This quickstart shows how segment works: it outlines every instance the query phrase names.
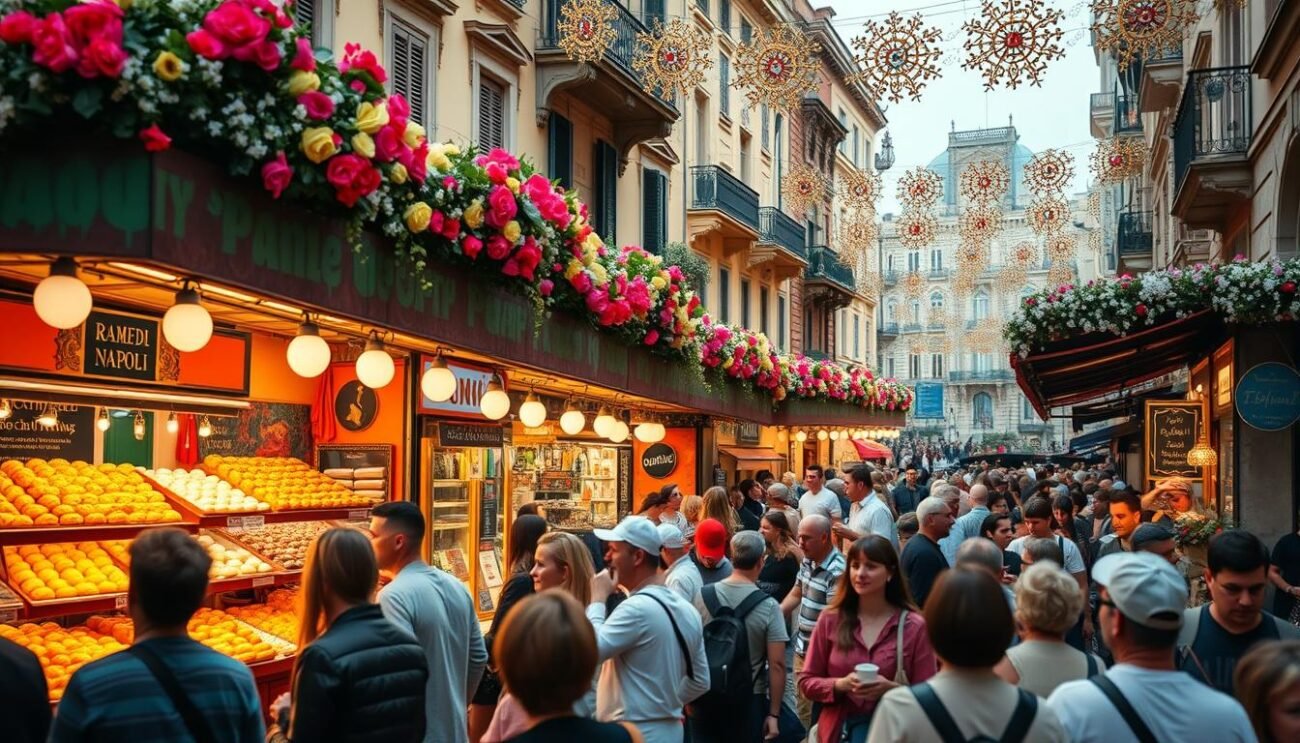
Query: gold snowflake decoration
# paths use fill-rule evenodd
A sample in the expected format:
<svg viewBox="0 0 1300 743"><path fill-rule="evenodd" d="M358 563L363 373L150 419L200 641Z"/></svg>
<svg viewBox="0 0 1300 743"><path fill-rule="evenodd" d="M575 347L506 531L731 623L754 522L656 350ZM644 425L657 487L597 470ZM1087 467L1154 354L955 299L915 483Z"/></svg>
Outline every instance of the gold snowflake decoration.
<svg viewBox="0 0 1300 743"><path fill-rule="evenodd" d="M830 184L826 176L809 164L801 164L794 167L782 177L781 187L784 198L792 210L797 214L803 214L813 206L823 201Z"/></svg>
<svg viewBox="0 0 1300 743"><path fill-rule="evenodd" d="M1034 268L1039 264L1040 258L1039 250L1036 244L1031 241L1024 241L1013 247L1009 256L1009 263L1027 269Z"/></svg>
<svg viewBox="0 0 1300 743"><path fill-rule="evenodd" d="M928 281L925 276L919 271L913 271L904 274L899 282L900 288L904 295L910 299L919 299L923 297L928 287Z"/></svg>
<svg viewBox="0 0 1300 743"><path fill-rule="evenodd" d="M850 208L863 209L874 211L876 202L880 196L882 191L881 177L878 173L871 171L851 169L840 179L840 196L843 203Z"/></svg>
<svg viewBox="0 0 1300 743"><path fill-rule="evenodd" d="M1140 176L1145 165L1146 149L1142 137L1116 137L1099 142L1092 156L1091 167L1092 171L1099 182L1107 185Z"/></svg>
<svg viewBox="0 0 1300 743"><path fill-rule="evenodd" d="M560 34L559 45L573 61L589 63L601 59L617 37L615 26L618 14L612 4L603 0L571 0L562 6L558 29Z"/></svg>
<svg viewBox="0 0 1300 743"><path fill-rule="evenodd" d="M651 33L637 33L637 42L640 53L633 56L632 67L642 78L642 87L648 92L661 91L665 93L679 90L683 95L702 83L706 73L713 65L713 58L710 52L712 45L709 34L694 24L675 18L665 25L655 18Z"/></svg>
<svg viewBox="0 0 1300 743"><path fill-rule="evenodd" d="M731 86L746 90L747 96L754 106L767 105L772 108L789 111L797 107L805 94L816 90L818 83L820 45L793 26L782 25L769 32L758 31L750 43L743 43L737 48L735 68L737 75Z"/></svg>
<svg viewBox="0 0 1300 743"><path fill-rule="evenodd" d="M1098 191L1093 191L1088 194L1087 207L1088 213L1096 222L1100 222L1102 214L1102 194Z"/></svg>
<svg viewBox="0 0 1300 743"><path fill-rule="evenodd" d="M946 326L949 320L949 312L945 305L930 306L928 312L928 325L933 326Z"/></svg>
<svg viewBox="0 0 1300 743"><path fill-rule="evenodd" d="M865 294L879 296L882 292L884 288L882 277L879 272L872 270L866 270L856 273L857 279L857 288Z"/></svg>
<svg viewBox="0 0 1300 743"><path fill-rule="evenodd" d="M1060 286L1073 283L1074 277L1074 271L1072 266L1068 263L1055 263L1049 269L1047 275L1047 281L1050 286Z"/></svg>
<svg viewBox="0 0 1300 743"><path fill-rule="evenodd" d="M878 236L878 228L875 222L869 218L858 218L845 221L840 227L838 242L841 262L854 268L860 260L864 258L870 249L875 246ZM845 259L852 259L852 263Z"/></svg>
<svg viewBox="0 0 1300 743"><path fill-rule="evenodd" d="M1054 264L1070 261L1074 256L1077 243L1075 236L1065 234L1059 234L1049 237L1046 243L1046 251L1048 256Z"/></svg>
<svg viewBox="0 0 1300 743"><path fill-rule="evenodd" d="M986 242L969 240L962 240L958 245L955 251L955 259L959 270L964 269L973 269L977 274L989 264L989 249Z"/></svg>
<svg viewBox="0 0 1300 743"><path fill-rule="evenodd" d="M998 207L980 205L969 207L962 212L959 221L960 232L963 237L973 243L986 245L1002 229L1003 213Z"/></svg>
<svg viewBox="0 0 1300 743"><path fill-rule="evenodd" d="M1003 343L1003 329L1002 322L995 318L987 318L979 321L974 329L967 336L972 350L981 353L992 352L1001 348Z"/></svg>
<svg viewBox="0 0 1300 743"><path fill-rule="evenodd" d="M981 160L970 163L961 173L959 179L959 193L969 201L976 204L990 204L999 202L1007 193L1010 183L1010 176L1007 168L1002 162L994 160Z"/></svg>
<svg viewBox="0 0 1300 743"><path fill-rule="evenodd" d="M1100 230L1093 230L1089 231L1088 240L1088 246L1090 250L1095 253L1101 251L1103 247L1103 240Z"/></svg>
<svg viewBox="0 0 1300 743"><path fill-rule="evenodd" d="M1180 47L1186 31L1195 26L1199 19L1196 0L1092 0L1091 7L1094 20L1092 25L1093 45L1099 53L1111 52L1119 71L1124 72L1133 60L1158 57L1162 53Z"/></svg>
<svg viewBox="0 0 1300 743"><path fill-rule="evenodd" d="M896 235L901 245L906 248L920 248L930 244L934 239L939 225L933 214L926 210L907 209L902 212L895 225Z"/></svg>
<svg viewBox="0 0 1300 743"><path fill-rule="evenodd" d="M968 55L962 67L972 70L981 70L988 91L1000 84L1015 90L1022 81L1041 87L1041 78L1049 62L1063 58L1065 51L1060 43L1064 35L1060 22L1064 14L1061 10L1046 7L1042 0L1002 0L997 3L985 0L981 17L967 21L961 28L968 35L963 47Z"/></svg>
<svg viewBox="0 0 1300 743"><path fill-rule="evenodd" d="M1025 267L1012 263L1002 267L995 278L995 284L1001 292L1010 295L1018 294L1028 283L1028 273Z"/></svg>
<svg viewBox="0 0 1300 743"><path fill-rule="evenodd" d="M942 30L936 26L926 27L923 16L918 13L905 21L899 13L894 10L883 24L871 19L864 26L864 35L853 38L853 46L859 51L854 60L859 70L848 78L850 82L860 82L870 88L878 99L887 97L891 102L900 103L905 94L918 101L927 81L938 78L940 73L938 65L942 52L938 45L942 38Z"/></svg>
<svg viewBox="0 0 1300 743"><path fill-rule="evenodd" d="M1062 230L1069 223L1071 216L1069 204L1062 198L1058 196L1043 196L1034 200L1026 210L1026 217L1030 227L1036 233L1042 235L1053 234Z"/></svg>
<svg viewBox="0 0 1300 743"><path fill-rule="evenodd" d="M937 172L918 166L905 172L899 181L897 195L898 199L905 207L917 209L927 208L934 205L943 197L943 178Z"/></svg>
<svg viewBox="0 0 1300 743"><path fill-rule="evenodd" d="M973 291L977 283L980 271L978 269L967 267L958 267L958 269L953 275L949 283L949 287L955 297L960 298L968 297Z"/></svg>
<svg viewBox="0 0 1300 743"><path fill-rule="evenodd" d="M1065 150L1047 149L1036 154L1024 167L1025 180L1029 189L1038 195L1059 194L1068 188L1074 176L1074 156Z"/></svg>

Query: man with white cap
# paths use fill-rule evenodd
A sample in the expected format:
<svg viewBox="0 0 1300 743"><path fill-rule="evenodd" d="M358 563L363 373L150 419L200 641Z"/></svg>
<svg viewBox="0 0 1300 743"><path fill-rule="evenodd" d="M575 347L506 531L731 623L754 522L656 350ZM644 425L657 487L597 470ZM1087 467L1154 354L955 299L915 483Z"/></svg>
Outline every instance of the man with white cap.
<svg viewBox="0 0 1300 743"><path fill-rule="evenodd" d="M661 555L663 562L667 567L664 576L664 585L675 591L685 600L694 603L703 586L703 578L698 568L690 557L690 545L678 527L673 524L661 524L657 527L661 541Z"/></svg>
<svg viewBox="0 0 1300 743"><path fill-rule="evenodd" d="M1238 701L1203 684L1175 667L1175 651L1188 591L1182 576L1162 557L1144 551L1107 556L1094 564L1093 577L1100 589L1100 633L1114 655L1117 664L1103 674L1057 687L1047 702L1075 743L1108 743L1201 740L1223 742L1256 740L1249 720Z"/></svg>
<svg viewBox="0 0 1300 743"><path fill-rule="evenodd" d="M633 723L647 743L682 743L684 731L682 724L683 707L706 692L710 686L708 660L705 654L701 617L692 604L659 582L659 561L663 543L657 527L644 517L629 516L611 530L594 529L595 536L606 544L605 562L608 567L593 578L591 603L586 613L596 632L601 669L597 689L597 719L608 722L617 721ZM631 595L606 617L606 601L618 581Z"/></svg>

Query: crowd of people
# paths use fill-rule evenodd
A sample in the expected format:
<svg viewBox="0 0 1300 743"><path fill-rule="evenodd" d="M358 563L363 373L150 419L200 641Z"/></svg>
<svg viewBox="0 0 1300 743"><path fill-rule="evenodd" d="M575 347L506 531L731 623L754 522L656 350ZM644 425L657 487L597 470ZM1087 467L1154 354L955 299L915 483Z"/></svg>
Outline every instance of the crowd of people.
<svg viewBox="0 0 1300 743"><path fill-rule="evenodd" d="M85 665L71 680L51 723L39 665L19 647L0 642L0 705L14 740L309 741L541 742L894 741L1300 741L1300 535L1287 535L1270 550L1255 534L1230 528L1209 540L1202 564L1189 561L1172 527L1179 515L1198 508L1186 483L1171 481L1139 494L1105 468L957 469L934 475L910 466L897 470L860 465L840 474L812 464L800 476L762 472L729 488L711 487L698 497L671 485L644 497L637 513L585 540L525 511L514 519L509 537L508 576L486 637L463 584L420 559L426 518L412 502L377 506L369 530L341 527L320 533L309 549L301 592L301 633L289 691L263 709L249 668L190 639L185 627L205 596L210 557L191 537L176 529L149 530L132 543L128 603L136 637L131 649ZM1268 585L1277 598L1265 612Z"/></svg>

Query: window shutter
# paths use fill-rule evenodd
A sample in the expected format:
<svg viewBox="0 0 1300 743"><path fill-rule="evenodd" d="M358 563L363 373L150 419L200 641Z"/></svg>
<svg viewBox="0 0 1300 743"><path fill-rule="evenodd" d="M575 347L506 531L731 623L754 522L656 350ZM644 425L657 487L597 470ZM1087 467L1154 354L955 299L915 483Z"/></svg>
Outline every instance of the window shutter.
<svg viewBox="0 0 1300 743"><path fill-rule="evenodd" d="M549 175L551 179L558 179L560 183L566 190L572 187L572 169L573 165L572 148L573 142L571 122L557 113L552 112L548 119L548 157L550 170Z"/></svg>
<svg viewBox="0 0 1300 743"><path fill-rule="evenodd" d="M297 0L294 4L293 16L296 23L300 28L309 29L313 29L312 39L315 44L314 24L317 9L316 4L316 0Z"/></svg>
<svg viewBox="0 0 1300 743"><path fill-rule="evenodd" d="M719 23L724 34L731 35L731 0L720 0Z"/></svg>
<svg viewBox="0 0 1300 743"><path fill-rule="evenodd" d="M599 234L610 244L614 244L616 240L617 188L619 158L618 151L610 144L602 140L597 140L595 147L595 158L597 175L595 200L596 212L593 224Z"/></svg>
<svg viewBox="0 0 1300 743"><path fill-rule="evenodd" d="M648 251L655 254L661 254L666 236L666 177L658 170L648 169L643 172L643 247Z"/></svg>
<svg viewBox="0 0 1300 743"><path fill-rule="evenodd" d="M479 100L479 146L483 151L505 146L505 103L506 93L503 85L484 76L480 79Z"/></svg>
<svg viewBox="0 0 1300 743"><path fill-rule="evenodd" d="M749 44L752 40L752 35L753 29L751 24L746 19L742 18L740 26L740 34L742 43Z"/></svg>
<svg viewBox="0 0 1300 743"><path fill-rule="evenodd" d="M426 63L429 43L428 37L414 28L394 18L392 22L391 57L390 69L393 93L404 95L410 106L412 120L427 125L426 115L428 96L428 80Z"/></svg>

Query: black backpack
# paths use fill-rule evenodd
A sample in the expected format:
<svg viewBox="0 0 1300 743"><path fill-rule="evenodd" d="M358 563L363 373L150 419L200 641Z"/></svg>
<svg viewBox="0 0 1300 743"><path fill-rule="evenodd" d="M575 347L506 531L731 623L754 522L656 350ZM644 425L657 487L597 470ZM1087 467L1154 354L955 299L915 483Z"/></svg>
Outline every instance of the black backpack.
<svg viewBox="0 0 1300 743"><path fill-rule="evenodd" d="M701 595L712 619L703 627L703 638L710 674L710 689L692 704L692 715L698 717L733 715L739 710L748 710L752 700L754 677L750 674L751 664L745 619L754 608L764 601L774 599L760 590L755 590L736 607L723 606L719 600L715 587L711 585L703 587Z"/></svg>
<svg viewBox="0 0 1300 743"><path fill-rule="evenodd" d="M1001 737L996 739L983 735L978 735L970 739L966 739L929 683L922 683L911 687L912 692L927 718L945 743L1022 743L1026 736L1036 716L1037 708L1037 698L1032 694L1022 689L1017 689L1019 697L1011 718Z"/></svg>

